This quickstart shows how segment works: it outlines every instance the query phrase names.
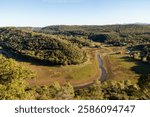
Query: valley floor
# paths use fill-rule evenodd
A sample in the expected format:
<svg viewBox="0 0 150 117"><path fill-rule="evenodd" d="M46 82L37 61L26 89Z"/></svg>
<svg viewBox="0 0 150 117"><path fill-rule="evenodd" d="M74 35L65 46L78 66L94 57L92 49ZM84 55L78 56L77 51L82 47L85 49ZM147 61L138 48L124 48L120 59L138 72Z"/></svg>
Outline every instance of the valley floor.
<svg viewBox="0 0 150 117"><path fill-rule="evenodd" d="M78 65L58 66L38 65L34 64L31 62L26 62L18 61L18 63L30 69L34 72L35 72L37 77L34 79L29 79L27 80L30 86L37 86L50 85L55 82L57 82L61 84L62 85L66 83L66 82L70 82L75 88L79 88L86 87L92 84L94 80L100 80L103 74L100 67L99 62L98 56L100 55L102 59L104 67L106 71L107 75L107 79L104 80L113 80L117 81L126 80L130 79L128 80L135 82L136 84L138 80L142 75L146 75L150 73L149 64L138 61L136 61L129 57L129 56L126 52L126 48L120 47L106 47L104 44L101 49L91 48L84 48L88 53L88 59L85 63ZM0 52L4 54L8 54L10 59L13 55L8 52L3 51L1 50Z"/></svg>
<svg viewBox="0 0 150 117"><path fill-rule="evenodd" d="M46 66L34 65L30 63L22 62L21 64L28 67L29 68L37 74L37 78L35 79L29 79L28 81L31 86L36 86L49 85L55 82L59 82L61 84L66 84L64 83L69 82L75 87L80 87L88 85L92 83L94 82L92 81L99 79L101 75L100 70L98 66L97 53L97 49L94 49L86 48L86 52L87 50L89 54L89 60L86 62L82 64L78 65L60 66L53 67Z"/></svg>

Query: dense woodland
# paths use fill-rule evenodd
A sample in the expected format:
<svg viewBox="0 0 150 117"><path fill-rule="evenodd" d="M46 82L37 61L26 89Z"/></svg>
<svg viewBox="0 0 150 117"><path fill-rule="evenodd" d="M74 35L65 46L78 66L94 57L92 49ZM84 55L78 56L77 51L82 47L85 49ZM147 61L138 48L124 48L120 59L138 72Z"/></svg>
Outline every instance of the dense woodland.
<svg viewBox="0 0 150 117"><path fill-rule="evenodd" d="M29 58L33 60L38 60L50 63L52 65L62 65L81 64L87 60L87 53L83 49L83 47L93 47L93 42L101 42L107 44L110 46L127 46L128 49L133 58L142 58L146 57L149 62L150 54L150 25L115 25L111 26L52 26L41 28L19 27L21 28L0 28L0 50L4 48L6 53L8 51L20 56ZM130 80L120 81L107 81L103 83L99 81L95 81L95 83L88 88L78 89L74 89L70 83L67 83L63 86L56 82L49 86L44 86L30 87L25 79L36 78L36 75L30 70L20 65L14 60L2 55L3 52L0 51L0 99L6 99L4 100L13 99L76 99L111 99L150 99L150 75L146 75L141 77L135 85Z"/></svg>
<svg viewBox="0 0 150 117"><path fill-rule="evenodd" d="M150 43L150 25L141 25L134 24L132 25L115 25L97 26L51 26L42 28L37 30L37 28L35 31L51 34L58 34L71 35L75 35L86 36L91 40L99 42L104 42L108 44L119 45L123 45L130 44L128 45L137 44L143 44Z"/></svg>
<svg viewBox="0 0 150 117"><path fill-rule="evenodd" d="M29 32L18 30L15 28L1 28L0 31L0 43L3 48L7 48L11 50L11 51L22 55L27 56L34 59L39 59L44 61L49 62L55 65L77 64L84 62L86 59L86 53L81 50L81 47L84 46L90 46L90 41L83 39L85 38L77 37L70 37L64 36L48 35L31 32Z"/></svg>
<svg viewBox="0 0 150 117"><path fill-rule="evenodd" d="M45 27L34 31L45 33L48 34L58 34L71 35L75 35L84 36L91 40L108 44L110 46L127 46L130 48L131 52L130 54L132 54L134 58L138 56L142 61L146 58L146 61L150 61L150 39L150 25L134 24L130 25L115 25L97 26L53 26ZM138 48L136 47L138 44ZM138 50L138 54L137 52Z"/></svg>
<svg viewBox="0 0 150 117"><path fill-rule="evenodd" d="M129 52L131 57L136 60L136 59L139 60L144 61L142 62L147 61L149 64L150 62L150 44L145 44L143 45L139 45L128 47Z"/></svg>
<svg viewBox="0 0 150 117"><path fill-rule="evenodd" d="M14 60L5 58L4 56L0 55L0 99L3 100L9 100L16 99L14 100L21 99L32 99L34 96L33 92L29 90L27 90L27 81L26 83L25 79L30 78L34 78L35 76L35 74L26 68L21 66L17 64Z"/></svg>

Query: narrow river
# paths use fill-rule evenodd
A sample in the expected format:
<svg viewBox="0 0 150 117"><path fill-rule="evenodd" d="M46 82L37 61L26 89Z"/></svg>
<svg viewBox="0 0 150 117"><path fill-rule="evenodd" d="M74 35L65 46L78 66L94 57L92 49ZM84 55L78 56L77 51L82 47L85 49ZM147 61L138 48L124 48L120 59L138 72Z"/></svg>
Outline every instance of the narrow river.
<svg viewBox="0 0 150 117"><path fill-rule="evenodd" d="M101 70L101 74L100 81L103 82L107 80L107 73L103 65L103 62L101 58L100 54L97 55L99 66L99 67Z"/></svg>
<svg viewBox="0 0 150 117"><path fill-rule="evenodd" d="M101 70L101 76L97 79L99 79L99 81L103 82L107 80L107 73L103 65L102 59L100 55L101 54L97 54L97 58L99 66L99 70ZM90 82L92 83L87 83L79 85L74 87L75 89L79 89L86 88L92 85L94 82Z"/></svg>

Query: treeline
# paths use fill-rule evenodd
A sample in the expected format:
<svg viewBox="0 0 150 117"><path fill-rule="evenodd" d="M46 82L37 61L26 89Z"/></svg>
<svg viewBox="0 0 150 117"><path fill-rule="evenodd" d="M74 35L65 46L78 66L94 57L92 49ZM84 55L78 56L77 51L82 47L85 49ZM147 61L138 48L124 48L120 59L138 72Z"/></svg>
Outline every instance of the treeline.
<svg viewBox="0 0 150 117"><path fill-rule="evenodd" d="M150 44L146 44L144 45L139 45L133 46L128 48L130 55L133 59L140 59L142 61L146 61L150 63Z"/></svg>
<svg viewBox="0 0 150 117"><path fill-rule="evenodd" d="M63 25L49 26L45 27L40 29L40 27L38 30L44 31L48 33L66 33L70 31L82 34L86 34L91 33L99 34L100 32L104 32L102 33L106 32L113 33L117 32L124 33L149 33L150 29L150 25L142 25L132 24L130 25L113 25L97 26L96 25L90 26L86 25L84 26L76 26L78 25L71 26Z"/></svg>
<svg viewBox="0 0 150 117"><path fill-rule="evenodd" d="M27 89L27 84L26 79L31 78L35 78L35 74L26 68L21 66L15 62L15 61L11 59L7 59L1 55L0 56L0 100L11 100L28 99L34 99L35 96L33 91Z"/></svg>
<svg viewBox="0 0 150 117"><path fill-rule="evenodd" d="M117 46L122 45L143 44L150 43L150 25L134 24L130 25L115 25L97 26L61 26L50 26L46 27L36 30L34 31L36 31L49 34L58 34L71 35L75 35L86 36L91 40L99 42L104 42L108 44L117 45Z"/></svg>
<svg viewBox="0 0 150 117"><path fill-rule="evenodd" d="M66 83L66 84L62 86L58 83L53 83L53 84L49 86L45 86L31 87L27 84L26 79L32 78L36 78L35 74L27 68L21 66L11 59L8 59L0 55L0 99L3 100L16 100L20 99L25 100L23 99L49 100L64 99L68 100L73 99L82 100L80 99L93 100L104 100L102 99L109 100L129 100L146 99L150 99L150 75L146 76L142 76L136 84L130 81L130 80L115 82L117 81L109 81L102 83L99 81L95 81L95 83L89 87L82 89L74 89L72 85L70 83Z"/></svg>
<svg viewBox="0 0 150 117"><path fill-rule="evenodd" d="M0 46L4 47L2 48L7 48L12 51L19 54L36 59L42 60L56 65L77 64L84 62L86 59L86 53L80 48L83 46L90 46L91 42L81 37L73 37L71 36L69 37L61 35L58 36L54 35L49 35L38 33L37 33L30 31L23 31L16 28L0 28Z"/></svg>

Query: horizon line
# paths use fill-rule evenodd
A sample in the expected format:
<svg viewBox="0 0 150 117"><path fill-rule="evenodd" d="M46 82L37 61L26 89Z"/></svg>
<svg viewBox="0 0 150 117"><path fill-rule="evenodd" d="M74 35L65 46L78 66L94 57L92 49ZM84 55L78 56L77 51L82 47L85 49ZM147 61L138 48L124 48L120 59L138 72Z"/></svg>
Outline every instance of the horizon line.
<svg viewBox="0 0 150 117"><path fill-rule="evenodd" d="M38 26L24 25L25 26L21 25L23 26L19 25L12 25L0 26L0 28L5 27L42 27L55 26L109 26L113 25L111 26L116 25L150 25L150 23L142 23L139 22L135 23L119 23L105 24L53 24L42 26Z"/></svg>

